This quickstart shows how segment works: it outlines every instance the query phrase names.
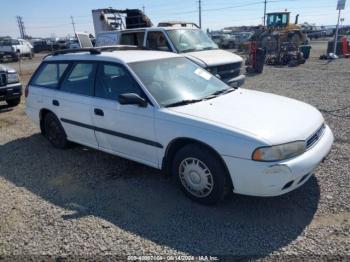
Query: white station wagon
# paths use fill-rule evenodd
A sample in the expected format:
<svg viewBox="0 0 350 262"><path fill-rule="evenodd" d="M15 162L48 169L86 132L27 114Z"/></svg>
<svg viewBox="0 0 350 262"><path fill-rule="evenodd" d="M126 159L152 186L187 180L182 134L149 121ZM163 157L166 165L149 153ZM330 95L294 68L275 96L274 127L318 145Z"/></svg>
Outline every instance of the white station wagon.
<svg viewBox="0 0 350 262"><path fill-rule="evenodd" d="M319 111L310 105L291 99L275 95L240 88L234 89L186 58L176 54L167 52L134 50L118 50L111 48L60 52L46 57L31 79L25 91L27 99L26 112L40 127L42 132L56 148L65 148L70 141L136 161L173 174L188 197L205 204L212 204L222 199L227 192L256 196L277 196L293 190L304 184L314 173L315 168L322 162L330 150L333 142L333 135Z"/></svg>

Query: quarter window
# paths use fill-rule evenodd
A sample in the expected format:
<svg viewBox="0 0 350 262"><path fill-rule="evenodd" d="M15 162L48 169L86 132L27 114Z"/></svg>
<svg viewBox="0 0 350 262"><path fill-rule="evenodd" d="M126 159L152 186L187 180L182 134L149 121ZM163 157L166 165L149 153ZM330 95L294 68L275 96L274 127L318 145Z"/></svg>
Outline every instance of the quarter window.
<svg viewBox="0 0 350 262"><path fill-rule="evenodd" d="M99 65L96 81L95 94L96 98L97 97L109 99L113 100L117 100L120 94L129 93L135 93L142 96L142 91L136 82L132 77L126 70L126 69L119 65L103 64Z"/></svg>
<svg viewBox="0 0 350 262"><path fill-rule="evenodd" d="M68 65L67 63L45 63L41 68L34 78L31 84L39 86L41 86L49 88L57 88L59 81L63 74L66 69L67 69Z"/></svg>
<svg viewBox="0 0 350 262"><path fill-rule="evenodd" d="M62 91L64 91L77 94L88 95L92 96L93 95L94 83L95 65L91 63L78 63L76 64L75 64L70 72L66 78L63 82L61 88Z"/></svg>
<svg viewBox="0 0 350 262"><path fill-rule="evenodd" d="M123 33L121 36L120 44L123 45L130 45L141 46L143 45L144 33L145 32L135 32L131 33Z"/></svg>

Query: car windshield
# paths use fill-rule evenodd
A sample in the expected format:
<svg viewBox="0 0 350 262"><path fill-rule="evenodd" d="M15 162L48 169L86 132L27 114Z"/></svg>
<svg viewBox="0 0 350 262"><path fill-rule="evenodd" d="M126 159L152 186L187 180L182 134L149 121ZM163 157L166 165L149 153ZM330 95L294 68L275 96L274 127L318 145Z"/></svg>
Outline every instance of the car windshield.
<svg viewBox="0 0 350 262"><path fill-rule="evenodd" d="M167 33L177 52L181 53L197 51L208 50L213 49L217 49L218 47L202 30L198 29L179 29L175 30L167 30Z"/></svg>
<svg viewBox="0 0 350 262"><path fill-rule="evenodd" d="M161 107L168 107L176 103L187 102L189 103L211 98L223 91L232 89L230 87L194 63L183 57L179 57L175 58L171 58L148 61L130 63L129 65L139 78L151 94L156 100Z"/></svg>

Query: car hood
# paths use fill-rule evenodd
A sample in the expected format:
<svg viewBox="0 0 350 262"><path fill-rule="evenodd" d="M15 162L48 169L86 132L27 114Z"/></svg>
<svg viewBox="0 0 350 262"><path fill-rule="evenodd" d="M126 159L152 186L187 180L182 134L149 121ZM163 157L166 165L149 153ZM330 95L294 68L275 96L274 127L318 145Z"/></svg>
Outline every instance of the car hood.
<svg viewBox="0 0 350 262"><path fill-rule="evenodd" d="M8 72L13 73L11 72L16 72L13 68L0 64L0 72Z"/></svg>
<svg viewBox="0 0 350 262"><path fill-rule="evenodd" d="M239 56L230 52L220 49L213 49L215 50L210 50L200 51L185 53L184 55L195 62L200 62L206 64L203 66L208 67L209 67L226 64L241 62L243 61L242 57Z"/></svg>
<svg viewBox="0 0 350 262"><path fill-rule="evenodd" d="M324 120L322 114L315 108L305 103L289 98L261 92L242 89L239 89L230 93L213 99L178 107L168 108L171 110L181 114L191 116L209 124L232 130L233 132L243 134L258 139L267 144L274 145L307 139L323 124Z"/></svg>

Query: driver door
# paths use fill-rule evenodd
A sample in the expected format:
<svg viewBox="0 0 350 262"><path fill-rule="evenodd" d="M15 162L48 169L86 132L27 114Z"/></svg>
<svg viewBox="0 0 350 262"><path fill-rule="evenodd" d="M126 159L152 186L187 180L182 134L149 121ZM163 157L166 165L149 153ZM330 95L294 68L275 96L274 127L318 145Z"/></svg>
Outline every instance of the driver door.
<svg viewBox="0 0 350 262"><path fill-rule="evenodd" d="M98 66L95 87L95 96L93 100L92 114L98 146L106 151L140 162L156 167L158 167L158 159L156 153L157 148L162 146L156 142L154 123L154 107L150 104L146 107L141 107L137 105L121 105L118 101L119 94L130 93L135 93L145 98L146 97L139 85L123 65L112 63L100 63Z"/></svg>

